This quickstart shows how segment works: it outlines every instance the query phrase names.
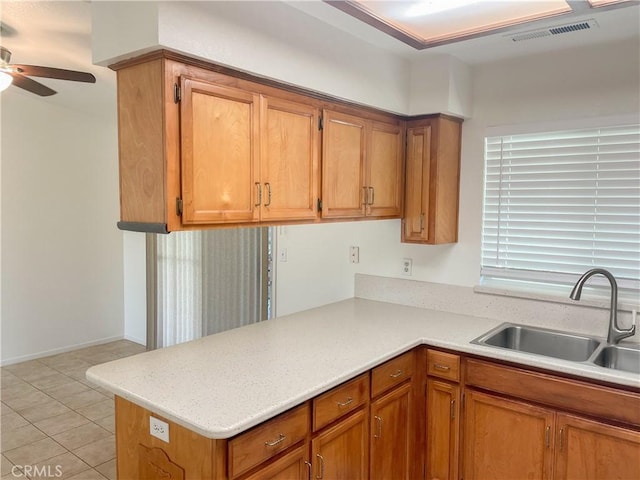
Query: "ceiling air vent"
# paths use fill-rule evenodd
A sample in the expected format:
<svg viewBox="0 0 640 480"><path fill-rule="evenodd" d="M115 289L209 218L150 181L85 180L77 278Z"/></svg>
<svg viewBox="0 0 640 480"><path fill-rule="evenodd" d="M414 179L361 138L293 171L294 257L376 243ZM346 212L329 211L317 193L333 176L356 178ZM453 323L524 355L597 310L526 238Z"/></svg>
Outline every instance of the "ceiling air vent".
<svg viewBox="0 0 640 480"><path fill-rule="evenodd" d="M515 42L553 36L573 32L592 29L600 27L594 19L589 19L589 20L577 22L534 30L527 31L513 35L513 34L507 35L505 36Z"/></svg>

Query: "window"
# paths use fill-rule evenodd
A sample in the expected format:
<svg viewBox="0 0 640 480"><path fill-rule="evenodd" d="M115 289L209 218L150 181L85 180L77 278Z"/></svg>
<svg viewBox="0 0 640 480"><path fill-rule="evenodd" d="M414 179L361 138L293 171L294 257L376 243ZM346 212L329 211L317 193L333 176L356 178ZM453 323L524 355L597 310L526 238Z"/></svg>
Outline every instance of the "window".
<svg viewBox="0 0 640 480"><path fill-rule="evenodd" d="M623 125L516 135L486 137L485 142L485 190L483 216L481 283L490 286L535 287L554 285L573 285L580 274L594 267L604 268L612 272L618 281L622 293L637 299L640 282L640 124Z"/></svg>

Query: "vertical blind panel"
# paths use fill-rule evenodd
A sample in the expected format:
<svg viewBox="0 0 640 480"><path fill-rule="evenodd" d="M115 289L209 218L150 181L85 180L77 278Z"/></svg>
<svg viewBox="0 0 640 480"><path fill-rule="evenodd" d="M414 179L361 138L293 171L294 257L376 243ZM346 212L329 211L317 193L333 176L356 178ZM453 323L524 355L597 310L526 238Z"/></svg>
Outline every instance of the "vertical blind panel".
<svg viewBox="0 0 640 480"><path fill-rule="evenodd" d="M261 320L262 290L262 256L262 234L266 235L266 229L256 228L175 232L170 235L157 235L157 322L159 334L159 347L166 347Z"/></svg>
<svg viewBox="0 0 640 480"><path fill-rule="evenodd" d="M204 288L206 293L203 305L203 335L208 335L260 321L262 296L261 281L261 245L263 228L243 228L212 231L205 237L204 256Z"/></svg>
<svg viewBox="0 0 640 480"><path fill-rule="evenodd" d="M526 279L527 275L539 282L541 271L550 277L582 274L590 268L599 267L608 269L618 278L637 288L640 278L640 124L621 126L485 138L485 193L483 213L482 277L492 277Z"/></svg>
<svg viewBox="0 0 640 480"><path fill-rule="evenodd" d="M164 347L201 337L202 320L202 232L194 231L157 236L157 317L158 329L161 333L159 343Z"/></svg>

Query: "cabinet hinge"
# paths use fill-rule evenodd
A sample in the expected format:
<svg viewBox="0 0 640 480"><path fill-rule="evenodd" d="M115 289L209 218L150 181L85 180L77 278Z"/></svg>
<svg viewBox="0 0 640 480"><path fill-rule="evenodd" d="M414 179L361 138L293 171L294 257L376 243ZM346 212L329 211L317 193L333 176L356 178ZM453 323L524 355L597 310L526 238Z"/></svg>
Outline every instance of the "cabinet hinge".
<svg viewBox="0 0 640 480"><path fill-rule="evenodd" d="M318 128L319 130L323 130L323 118L321 115L318 120Z"/></svg>
<svg viewBox="0 0 640 480"><path fill-rule="evenodd" d="M317 208L318 212L321 212L322 210L322 203L321 199L318 198L317 201Z"/></svg>
<svg viewBox="0 0 640 480"><path fill-rule="evenodd" d="M180 198L176 198L176 215L178 216L182 216L183 210L183 200Z"/></svg>
<svg viewBox="0 0 640 480"><path fill-rule="evenodd" d="M181 100L181 90L180 86L176 83L174 83L174 103L178 104Z"/></svg>

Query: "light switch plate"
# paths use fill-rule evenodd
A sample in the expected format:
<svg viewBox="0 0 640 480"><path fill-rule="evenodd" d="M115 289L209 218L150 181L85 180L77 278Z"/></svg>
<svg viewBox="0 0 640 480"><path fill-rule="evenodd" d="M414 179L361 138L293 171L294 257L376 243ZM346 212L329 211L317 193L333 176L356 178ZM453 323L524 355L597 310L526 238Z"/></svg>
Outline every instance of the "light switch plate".
<svg viewBox="0 0 640 480"><path fill-rule="evenodd" d="M150 415L150 434L155 437L169 444L169 427L168 423L158 419Z"/></svg>

